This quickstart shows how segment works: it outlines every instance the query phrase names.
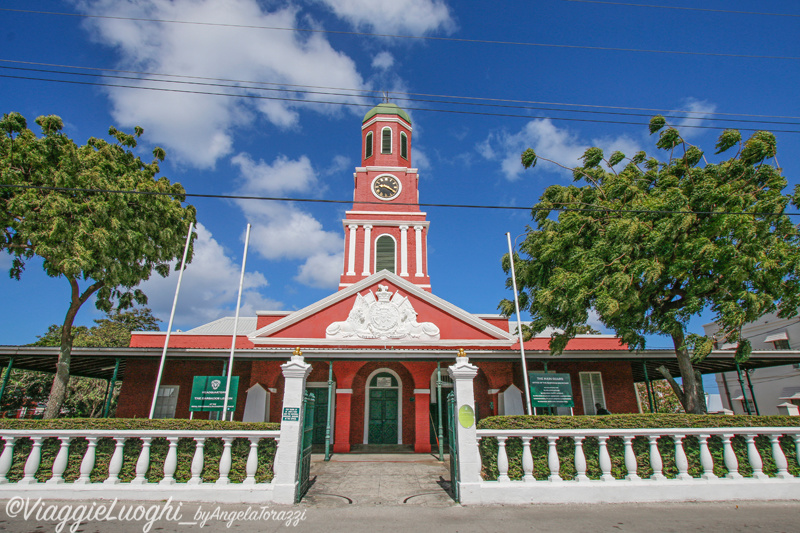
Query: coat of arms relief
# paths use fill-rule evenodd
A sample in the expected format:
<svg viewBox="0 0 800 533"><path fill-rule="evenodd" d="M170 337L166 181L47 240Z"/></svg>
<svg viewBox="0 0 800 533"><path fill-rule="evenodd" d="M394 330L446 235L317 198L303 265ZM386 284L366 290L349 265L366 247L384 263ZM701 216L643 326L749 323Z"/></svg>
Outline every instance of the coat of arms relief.
<svg viewBox="0 0 800 533"><path fill-rule="evenodd" d="M326 339L350 339L354 338L370 340L375 339L410 340L439 340L440 334L439 328L431 322L417 323L417 314L408 298L399 294L399 291L393 293L388 290L388 286L378 285L378 290L374 295L371 290L364 295L358 294L347 320L332 323L326 329Z"/></svg>

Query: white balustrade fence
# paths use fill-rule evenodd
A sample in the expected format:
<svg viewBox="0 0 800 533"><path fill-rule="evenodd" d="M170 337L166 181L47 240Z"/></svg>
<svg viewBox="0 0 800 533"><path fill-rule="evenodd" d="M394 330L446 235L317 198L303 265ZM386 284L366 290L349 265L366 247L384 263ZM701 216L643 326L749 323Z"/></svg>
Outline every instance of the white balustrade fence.
<svg viewBox="0 0 800 533"><path fill-rule="evenodd" d="M0 437L4 442L0 460L0 497L29 494L35 497L66 498L91 497L141 499L160 499L172 496L176 499L226 501L270 501L272 472L264 472L264 463L259 473L258 445L264 438L279 443L280 430L260 431L136 430L0 430ZM180 483L175 477L178 466L178 445L180 439L191 439L194 448L189 472ZM219 464L211 470L206 463L206 444L213 439L220 441L222 448ZM244 439L246 448L244 466L233 472L234 457L231 449L235 439ZM122 480L125 443L138 447L139 440L141 447L134 465L128 464L126 480ZM107 464L97 463L97 445L103 439L109 439L113 450ZM43 444L54 437L57 449L51 465L43 466ZM166 442L166 455L162 462L151 455L152 445L158 438ZM24 460L21 478L11 475L13 466ZM64 478L70 461L73 473L69 482ZM30 451L24 454L25 440L30 440ZM79 472L76 479L74 469L79 459ZM210 482L204 481L203 476L217 479ZM78 454L77 449L84 446L86 450ZM92 472L99 481L92 482ZM159 478L152 483L149 478Z"/></svg>
<svg viewBox="0 0 800 533"><path fill-rule="evenodd" d="M536 430L476 430L476 447L485 439L497 439L497 479L461 484L462 503L664 501L751 499L800 499L800 479L791 473L786 448L795 463L800 455L800 427L779 427L775 428L704 428ZM514 455L516 481L509 477L508 443L511 438L521 439L521 457ZM531 451L533 439L546 440L547 450L544 457L535 458ZM732 442L734 438L743 438L745 454L737 457ZM687 456L689 440L698 461L691 468ZM621 447L614 463L609 448L613 436L615 449ZM569 446L574 453L559 454L558 446ZM587 456L587 441L590 437L593 453ZM769 462L771 476L764 473L765 460ZM670 464L670 476L665 475L665 458ZM757 448L755 439L761 435L762 451ZM595 467L587 473L589 459ZM570 474L562 478L563 466ZM715 462L710 446L715 449L717 457ZM798 464L792 464L791 470L797 472ZM666 458L661 452L669 449ZM562 464L568 459L572 464Z"/></svg>

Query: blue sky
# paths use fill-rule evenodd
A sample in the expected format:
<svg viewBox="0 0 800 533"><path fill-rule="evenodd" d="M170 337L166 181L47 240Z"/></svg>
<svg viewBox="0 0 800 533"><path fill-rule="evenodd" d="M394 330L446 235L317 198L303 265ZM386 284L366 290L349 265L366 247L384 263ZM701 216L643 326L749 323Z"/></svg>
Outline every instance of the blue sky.
<svg viewBox="0 0 800 533"><path fill-rule="evenodd" d="M162 173L192 193L352 200L352 171L359 162L361 118L385 90L412 115L414 165L420 169L420 202L525 207L533 205L548 185L570 183L567 172L541 162L534 171L523 171L518 157L527 146L565 165L574 165L584 149L595 144L607 150L656 152L645 123L658 111L677 117L669 121L684 128L685 137L711 154L719 133L726 127L795 131L778 134L778 159L792 188L800 181L800 100L796 97L800 79L800 6L793 1L708 0L701 5L710 11L565 0L458 2L439 0L313 0L292 2L243 0L7 0L0 4L0 112L20 111L32 125L36 115L57 114L65 120L67 134L80 143L106 133L111 124L130 132L136 124L145 128L141 152L146 157L156 144L168 152ZM184 330L234 312L246 223L253 224L243 314L263 309L299 309L335 291L342 262L344 204L197 199L200 233L193 262L186 272L174 327ZM430 222L429 265L434 293L473 313L492 313L508 293L499 259L508 250L504 233L522 234L531 218L528 211L425 207ZM37 261L31 261L20 282L0 277L0 344L26 344L63 319L68 303L68 283L46 277ZM167 322L177 279L155 277L143 285L155 314ZM638 0L637 4L694 8L698 3L687 0ZM101 314L87 303L76 321L88 325ZM653 338L649 347L669 347L668 338ZM701 333L706 316L693 321L692 330ZM11 259L0 254L0 268L7 269Z"/></svg>

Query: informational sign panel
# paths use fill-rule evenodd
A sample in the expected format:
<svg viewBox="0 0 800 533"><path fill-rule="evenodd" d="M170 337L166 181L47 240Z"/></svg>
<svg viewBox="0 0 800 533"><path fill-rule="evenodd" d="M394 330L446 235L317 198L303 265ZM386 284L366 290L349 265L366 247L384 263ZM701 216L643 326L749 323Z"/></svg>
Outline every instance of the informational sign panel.
<svg viewBox="0 0 800 533"><path fill-rule="evenodd" d="M534 407L574 407L570 375L566 374L529 372L529 379L531 395L531 405Z"/></svg>
<svg viewBox="0 0 800 533"><path fill-rule="evenodd" d="M282 417L282 421L300 421L300 407L284 407Z"/></svg>
<svg viewBox="0 0 800 533"><path fill-rule="evenodd" d="M201 411L222 412L225 400L225 391L227 380L227 376L194 376L189 411ZM230 392L228 398L228 411L235 411L236 399L238 391L239 376L231 376Z"/></svg>

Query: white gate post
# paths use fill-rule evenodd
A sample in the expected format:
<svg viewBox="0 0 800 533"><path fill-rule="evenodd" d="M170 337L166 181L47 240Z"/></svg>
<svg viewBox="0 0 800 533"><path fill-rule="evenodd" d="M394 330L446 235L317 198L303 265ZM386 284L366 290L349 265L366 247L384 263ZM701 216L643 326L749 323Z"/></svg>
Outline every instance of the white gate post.
<svg viewBox="0 0 800 533"><path fill-rule="evenodd" d="M298 459L302 444L303 416L303 400L306 384L306 380L311 370L311 365L305 362L298 347L289 361L281 366L285 380L283 406L279 440L274 463L273 498L276 503L283 503L290 504L294 503L297 485L297 475Z"/></svg>
<svg viewBox="0 0 800 533"><path fill-rule="evenodd" d="M460 485L459 490L461 503L477 503L479 499L479 484L481 480L481 462L476 434L474 390L473 380L479 369L470 363L463 348L459 350L455 365L448 367L448 373L452 380L455 397L456 418L455 427L457 438L458 468Z"/></svg>

